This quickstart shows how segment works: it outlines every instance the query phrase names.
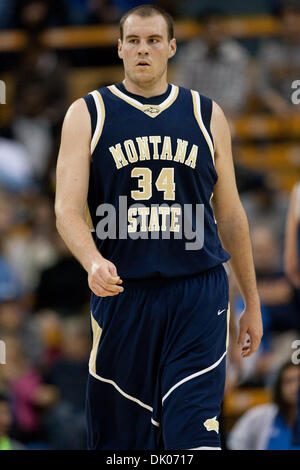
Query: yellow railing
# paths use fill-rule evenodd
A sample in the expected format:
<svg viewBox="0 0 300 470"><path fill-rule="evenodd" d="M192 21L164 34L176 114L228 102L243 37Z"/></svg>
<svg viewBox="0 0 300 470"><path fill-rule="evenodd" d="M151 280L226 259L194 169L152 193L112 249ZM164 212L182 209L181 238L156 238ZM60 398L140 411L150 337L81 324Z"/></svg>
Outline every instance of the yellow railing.
<svg viewBox="0 0 300 470"><path fill-rule="evenodd" d="M116 42L119 36L119 30L117 25L98 25L96 26L79 26L48 29L43 35L43 39L48 46L58 48L93 47L113 46ZM276 35L280 33L280 28L279 24L273 17L266 15L252 15L250 16L237 16L231 17L225 20L225 28L228 35L244 38L258 37L272 35ZM27 38L25 33L13 29L13 31L0 31L0 51L17 51L21 49L25 46ZM178 40L181 41L188 40L202 33L202 29L201 24L191 20L182 20L175 23L175 33Z"/></svg>

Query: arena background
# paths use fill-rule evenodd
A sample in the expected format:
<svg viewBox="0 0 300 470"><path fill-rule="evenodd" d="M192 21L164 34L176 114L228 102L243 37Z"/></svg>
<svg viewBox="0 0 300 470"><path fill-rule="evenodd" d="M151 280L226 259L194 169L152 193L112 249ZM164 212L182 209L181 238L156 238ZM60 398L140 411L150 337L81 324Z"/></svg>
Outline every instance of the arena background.
<svg viewBox="0 0 300 470"><path fill-rule="evenodd" d="M118 20L125 11L147 1L123 0L0 0L0 77L1 81L0 128L0 345L0 448L31 449L85 449L84 405L90 343L89 330L89 294L86 274L65 246L56 231L54 214L55 170L63 118L68 107L74 100L99 87L122 81L122 65L117 56ZM169 81L195 90L216 100L224 109L232 130L234 159L239 192L249 219L265 332L259 351L249 358L242 361L235 343L235 324L242 310L242 302L234 280L230 274L232 316L227 381L222 418L223 447L238 448L239 444L228 437L233 426L248 409L273 401L272 390L279 368L293 356L293 341L300 339L300 309L297 292L284 273L285 227L291 189L300 178L300 108L297 102L297 82L300 78L300 43L299 2L256 0L250 2L195 0L162 0L155 2L174 16L178 51L169 68Z"/></svg>

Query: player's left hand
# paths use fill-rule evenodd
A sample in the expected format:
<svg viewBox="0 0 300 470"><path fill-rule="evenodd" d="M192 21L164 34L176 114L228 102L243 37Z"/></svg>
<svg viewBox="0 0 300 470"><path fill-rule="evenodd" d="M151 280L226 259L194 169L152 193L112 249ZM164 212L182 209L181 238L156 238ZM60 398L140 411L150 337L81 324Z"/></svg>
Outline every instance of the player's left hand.
<svg viewBox="0 0 300 470"><path fill-rule="evenodd" d="M242 347L241 356L244 357L248 357L252 355L259 347L263 333L263 328L260 309L250 309L252 310L246 308L240 317L239 322L239 327L238 344ZM249 336L246 341L246 335Z"/></svg>

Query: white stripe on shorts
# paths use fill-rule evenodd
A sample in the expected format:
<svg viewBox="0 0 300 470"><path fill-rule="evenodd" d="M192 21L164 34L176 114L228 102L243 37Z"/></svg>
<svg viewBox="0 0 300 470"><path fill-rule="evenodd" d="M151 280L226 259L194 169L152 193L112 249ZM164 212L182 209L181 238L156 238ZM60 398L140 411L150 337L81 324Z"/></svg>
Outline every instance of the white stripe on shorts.
<svg viewBox="0 0 300 470"><path fill-rule="evenodd" d="M218 366L226 355L227 351L226 350L223 354L215 363L208 367L200 371L190 375L176 383L174 386L172 386L162 399L162 404L163 404L167 397L178 387L184 383L190 380L203 374L208 372Z"/></svg>

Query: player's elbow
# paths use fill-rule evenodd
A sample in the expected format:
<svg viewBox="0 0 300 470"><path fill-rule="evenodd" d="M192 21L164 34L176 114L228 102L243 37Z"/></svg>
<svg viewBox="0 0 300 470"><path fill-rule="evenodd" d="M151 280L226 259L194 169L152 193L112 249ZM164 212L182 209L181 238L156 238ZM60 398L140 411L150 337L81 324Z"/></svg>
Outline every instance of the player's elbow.
<svg viewBox="0 0 300 470"><path fill-rule="evenodd" d="M217 226L218 224L218 230L221 237L229 240L234 238L237 233L239 236L249 234L249 226L247 216L244 209L242 205L238 205L233 211L223 212L220 216L216 216Z"/></svg>
<svg viewBox="0 0 300 470"><path fill-rule="evenodd" d="M59 204L55 203L54 212L55 212L55 216L56 228L59 233L61 233L61 231L63 224L64 216L64 212Z"/></svg>
<svg viewBox="0 0 300 470"><path fill-rule="evenodd" d="M237 226L246 225L247 227L248 223L247 216L243 207L240 200L237 197L232 204L214 204L213 209L215 218L219 227L223 226L224 228L229 230Z"/></svg>
<svg viewBox="0 0 300 470"><path fill-rule="evenodd" d="M54 212L55 212L56 228L60 234L64 226L67 222L69 214L69 211L67 207L58 200L55 201Z"/></svg>
<svg viewBox="0 0 300 470"><path fill-rule="evenodd" d="M68 201L63 202L59 200L56 200L54 210L55 210L56 228L60 234L72 224L80 219L84 219L84 211L81 207L77 207L77 205L72 204Z"/></svg>

